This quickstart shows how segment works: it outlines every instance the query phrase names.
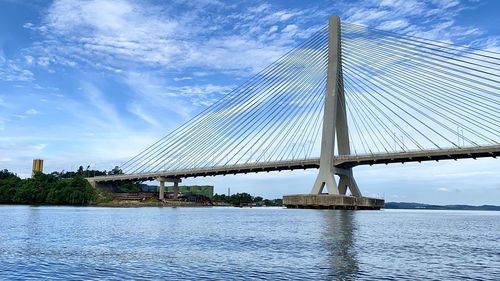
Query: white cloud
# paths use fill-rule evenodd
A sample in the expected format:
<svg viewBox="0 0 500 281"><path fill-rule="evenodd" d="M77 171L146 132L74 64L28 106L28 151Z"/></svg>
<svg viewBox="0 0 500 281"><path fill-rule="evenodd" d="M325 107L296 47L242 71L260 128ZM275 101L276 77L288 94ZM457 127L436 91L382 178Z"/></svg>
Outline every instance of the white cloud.
<svg viewBox="0 0 500 281"><path fill-rule="evenodd" d="M299 29L297 25L293 24L290 24L286 26L282 31L282 32L292 34L290 35L294 35L298 30Z"/></svg>
<svg viewBox="0 0 500 281"><path fill-rule="evenodd" d="M436 2L441 6L442 9L445 9L457 6L460 4L460 1L456 0L441 0Z"/></svg>
<svg viewBox="0 0 500 281"><path fill-rule="evenodd" d="M479 40L475 42L480 44L478 45L480 46L485 46L484 49L486 50L495 52L500 53L500 36L496 36L494 37L490 37L485 40ZM482 42L480 41L484 41L484 43Z"/></svg>
<svg viewBox="0 0 500 281"><path fill-rule="evenodd" d="M176 81L180 81L191 80L193 79L193 77L189 77L185 76L183 77L176 77L172 80Z"/></svg>
<svg viewBox="0 0 500 281"><path fill-rule="evenodd" d="M90 83L84 82L82 87L84 92L85 96L93 107L96 110L101 113L102 117L103 117L102 122L110 123L116 128L122 128L123 125L118 112L116 110L115 106L107 100L104 94L97 87Z"/></svg>
<svg viewBox="0 0 500 281"><path fill-rule="evenodd" d="M400 15L418 15L424 13L426 9L426 4L421 1L411 0L382 0L380 3L380 7L383 8L387 8Z"/></svg>
<svg viewBox="0 0 500 281"><path fill-rule="evenodd" d="M167 87L165 90L164 96L181 97L187 98L195 105L199 105L200 101L204 106L210 105L213 101L218 100L224 95L230 92L234 87L233 85L227 86L222 86L210 84L204 85L194 85L175 87Z"/></svg>
<svg viewBox="0 0 500 281"><path fill-rule="evenodd" d="M347 22L365 25L381 29L394 31L400 33L431 39L454 42L465 37L473 37L482 34L480 30L473 26L463 26L455 21L460 12L469 8L467 3L461 3L455 0L437 1L395 0L364 0L364 1L348 3L343 14L343 19Z"/></svg>
<svg viewBox="0 0 500 281"><path fill-rule="evenodd" d="M40 157L46 160L46 171L77 169L79 165L91 163L100 169L107 169L128 159L161 137L169 126L161 126L162 130L152 126L145 126L137 121L137 117L127 119L127 122L114 121L115 118L127 118L126 111L118 113L95 85L87 85L83 82L82 91L77 91L78 95L68 95L64 98L47 98L47 102L40 106L46 116L50 118L50 125L39 127L45 120L39 120L37 125L30 124L24 120L12 120L13 126L9 126L8 134L0 134L0 157L13 159L8 166L9 170L28 175L32 157ZM32 102L33 98L28 95L11 97L13 104L18 106L26 101ZM0 116L0 131L4 126L4 118ZM45 108L57 109L49 111ZM13 107L12 112L17 109Z"/></svg>
<svg viewBox="0 0 500 281"><path fill-rule="evenodd" d="M151 73L128 72L124 82L125 82L132 91L136 94L135 98L135 102L148 106L151 108L161 108L162 113L169 116L175 121L171 113L180 116L184 119L188 118L194 108L191 103L181 99L168 98L165 94L166 88L170 86L162 79ZM162 124L165 127L169 124Z"/></svg>
<svg viewBox="0 0 500 281"><path fill-rule="evenodd" d="M284 11L280 11L273 14L276 16L278 16L280 21L286 21L293 17L298 16L302 13L292 13Z"/></svg>
<svg viewBox="0 0 500 281"><path fill-rule="evenodd" d="M203 108L211 105L217 101L222 98L222 96L230 92L235 86L221 86L208 84L199 86L200 85L177 87L173 87L166 90L169 91L164 94L170 96L179 96L187 97L192 105Z"/></svg>
<svg viewBox="0 0 500 281"><path fill-rule="evenodd" d="M29 109L25 112L25 114L30 115L36 115L40 114L40 111L37 110L33 108Z"/></svg>
<svg viewBox="0 0 500 281"><path fill-rule="evenodd" d="M20 66L21 64L12 60L8 60L0 56L0 80L9 81L30 81L34 80L34 75L31 71Z"/></svg>
<svg viewBox="0 0 500 281"><path fill-rule="evenodd" d="M437 189L438 191L443 192L449 192L449 189L444 187L441 187Z"/></svg>
<svg viewBox="0 0 500 281"><path fill-rule="evenodd" d="M34 62L34 58L32 56L28 55L26 57L25 55L25 60L28 65L32 65Z"/></svg>
<svg viewBox="0 0 500 281"><path fill-rule="evenodd" d="M271 26L269 29L268 33L270 34L276 32L278 30L278 26L274 25L275 26Z"/></svg>
<svg viewBox="0 0 500 281"><path fill-rule="evenodd" d="M34 25L33 24L33 23L28 22L24 24L23 23L23 27L27 29L32 29Z"/></svg>
<svg viewBox="0 0 500 281"><path fill-rule="evenodd" d="M195 76L198 77L202 77L210 75L210 73L205 71L197 71L192 73L194 77Z"/></svg>
<svg viewBox="0 0 500 281"><path fill-rule="evenodd" d="M55 1L51 8L46 20L47 24L46 27L60 35L64 36L72 33L77 29L84 29L91 34L93 33L103 37L110 36L118 39L125 38L137 40L149 38L148 32L155 32L170 35L179 30L176 22L172 22L158 19L154 14L131 2L120 0L111 2L102 0L85 1L77 0L61 0Z"/></svg>
<svg viewBox="0 0 500 281"><path fill-rule="evenodd" d="M166 81L151 73L146 73L128 72L125 80L126 84L138 95L134 95L134 103L139 104L143 107L151 108L151 112L162 112L162 115L173 117L171 113L180 116L182 121L188 118L192 113L213 103L234 88L234 85L221 86L208 83L208 84L177 86L172 86ZM204 73L195 73L196 76L207 75ZM165 126L168 124L161 124Z"/></svg>
<svg viewBox="0 0 500 281"><path fill-rule="evenodd" d="M346 17L345 21L351 23L361 24L368 25L373 21L377 21L381 19L383 19L389 16L390 14L388 11L376 9L376 8L371 9L363 8L350 8L346 13Z"/></svg>
<svg viewBox="0 0 500 281"><path fill-rule="evenodd" d="M400 30L409 26L409 22L408 21L404 19L399 19L401 20L392 20L386 21L377 26L378 29L387 30Z"/></svg>
<svg viewBox="0 0 500 281"><path fill-rule="evenodd" d="M142 107L136 103L133 103L128 106L130 112L131 112L144 121L154 126L159 128L160 126L160 124L152 117L149 114L145 113Z"/></svg>
<svg viewBox="0 0 500 281"><path fill-rule="evenodd" d="M172 12L173 7L161 8L141 2L121 0L110 3L106 1L57 0L51 5L41 26L31 28L44 35L47 39L37 43L31 48L26 57L34 57L38 65L49 68L55 64L70 66L84 65L112 71L121 71L125 68L149 66L167 69L175 69L189 67L201 67L232 71L240 75L253 74L274 60L295 44L294 40L308 36L315 28L302 29L289 22L296 17L307 18L314 15L304 16L301 11L285 10L273 10L270 5L262 5L241 14L232 14L227 17L206 17L206 12L198 7L192 11L176 13ZM236 20L233 33L238 35L229 34L224 27L231 16ZM231 6L205 2L204 7L213 6L231 11ZM285 24L282 34L274 34L278 29L277 24ZM270 31L267 36L263 36L265 30Z"/></svg>
<svg viewBox="0 0 500 281"><path fill-rule="evenodd" d="M6 58L2 46L0 46L0 80L7 81L30 81L34 80L34 76L32 72L24 67L23 66L24 62Z"/></svg>
<svg viewBox="0 0 500 281"><path fill-rule="evenodd" d="M41 144L32 145L32 148L35 150L40 151L44 150L47 146L47 144L43 143L39 143Z"/></svg>

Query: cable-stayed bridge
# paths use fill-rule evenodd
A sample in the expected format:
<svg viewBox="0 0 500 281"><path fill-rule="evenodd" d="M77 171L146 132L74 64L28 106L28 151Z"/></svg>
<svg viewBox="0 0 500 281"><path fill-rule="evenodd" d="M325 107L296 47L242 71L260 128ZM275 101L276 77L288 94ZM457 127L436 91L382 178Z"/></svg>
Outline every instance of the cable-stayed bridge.
<svg viewBox="0 0 500 281"><path fill-rule="evenodd" d="M165 181L179 182L181 178L271 171L319 168L319 174L311 193L320 194L326 185L329 194L346 194L348 190L355 197L361 196L351 168L362 165L431 161L500 156L500 57L499 53L383 31L349 23L340 23L339 17L331 17L327 26L320 29L308 39L178 128L120 166L123 174L89 178L94 185L125 181L159 180L162 187ZM336 182L334 175L339 175L340 181Z"/></svg>

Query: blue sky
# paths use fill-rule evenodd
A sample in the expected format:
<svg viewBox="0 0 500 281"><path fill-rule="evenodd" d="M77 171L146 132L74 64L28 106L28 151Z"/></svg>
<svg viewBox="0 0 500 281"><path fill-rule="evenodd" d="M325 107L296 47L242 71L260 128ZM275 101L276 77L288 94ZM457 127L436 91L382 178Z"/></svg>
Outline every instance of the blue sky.
<svg viewBox="0 0 500 281"><path fill-rule="evenodd" d="M340 15L342 20L420 37L468 45L500 52L500 1L462 1L454 0L432 1L393 0L335 1L152 1L78 1L74 0L52 1L30 1L0 0L0 169L6 168L23 176L30 175L31 159L40 157L46 160L45 171L75 170L81 165L108 170L130 158L187 120L305 39L320 26L325 24L329 15ZM363 194L384 196L388 201L414 201L432 203L500 204L500 161L491 159L433 163L361 167L354 171ZM185 180L187 184L215 184L217 192L226 192L229 186L233 192L245 191L268 197L279 197L284 194L309 192L317 170Z"/></svg>

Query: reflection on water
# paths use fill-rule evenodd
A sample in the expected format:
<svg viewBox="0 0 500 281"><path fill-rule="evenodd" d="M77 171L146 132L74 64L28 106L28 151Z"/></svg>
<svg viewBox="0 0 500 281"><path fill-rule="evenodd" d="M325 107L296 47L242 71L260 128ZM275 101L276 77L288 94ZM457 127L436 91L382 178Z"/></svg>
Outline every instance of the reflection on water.
<svg viewBox="0 0 500 281"><path fill-rule="evenodd" d="M356 236L355 217L355 212L347 210L327 210L322 212L325 224L325 229L323 232L323 242L325 245L329 259L330 271L329 275L338 279L351 279L355 277L359 269L358 262L356 258L355 240Z"/></svg>
<svg viewBox="0 0 500 281"><path fill-rule="evenodd" d="M500 274L499 212L395 211L290 210L275 208L255 208L251 209L229 208L88 208L54 207L0 206L0 279L13 280L38 279L66 280L70 279L103 280L195 280L199 279L232 280L264 279L269 280L366 280L380 279L405 280L433 279L437 280L462 279L495 280Z"/></svg>
<svg viewBox="0 0 500 281"><path fill-rule="evenodd" d="M24 235L20 236L25 238L24 251L29 255L34 255L38 254L39 247L37 246L38 242L36 238L38 233L40 232L40 211L38 207L29 208L28 214L27 214L26 218L25 228L22 229Z"/></svg>

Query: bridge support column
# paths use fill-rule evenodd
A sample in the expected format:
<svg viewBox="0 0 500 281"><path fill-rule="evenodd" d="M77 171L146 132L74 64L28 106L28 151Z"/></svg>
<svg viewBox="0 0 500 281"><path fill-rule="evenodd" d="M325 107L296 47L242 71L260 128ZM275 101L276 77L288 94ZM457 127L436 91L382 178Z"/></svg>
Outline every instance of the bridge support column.
<svg viewBox="0 0 500 281"><path fill-rule="evenodd" d="M178 199L179 189L178 182L174 182L173 191L173 199L176 200Z"/></svg>
<svg viewBox="0 0 500 281"><path fill-rule="evenodd" d="M164 200L165 186L165 181L160 180L159 193L159 200Z"/></svg>
<svg viewBox="0 0 500 281"><path fill-rule="evenodd" d="M345 195L348 186L353 196L360 197L361 195L353 176L352 169L345 170L334 167L333 158L336 145L335 140L337 139L338 155L350 155L350 149L349 139L342 70L341 39L340 18L336 16L329 17L329 40L328 51L327 84L325 98L323 122L319 173L312 190L310 194L321 194L326 185L329 194L341 195ZM334 174L340 175L339 185L337 186Z"/></svg>
<svg viewBox="0 0 500 281"><path fill-rule="evenodd" d="M162 177L158 177L157 180L160 184L160 189L159 200L163 200L164 198L165 186L165 182L172 182L174 183L173 192L174 199L176 199L178 198L179 188L178 183L183 181L181 179L177 178Z"/></svg>
<svg viewBox="0 0 500 281"><path fill-rule="evenodd" d="M333 171L329 169L324 169L322 170L320 166L320 170L313 187L311 194L320 194L322 193L325 186L327 187L328 194L334 194L338 195L339 194L339 190L337 186Z"/></svg>
<svg viewBox="0 0 500 281"><path fill-rule="evenodd" d="M350 189L351 195L357 197L361 197L361 192L360 192L356 182L353 175L352 168L346 169L342 169L336 168L337 174L338 174L340 179L339 181L339 185L338 186L340 195L346 195L347 191L348 187Z"/></svg>

